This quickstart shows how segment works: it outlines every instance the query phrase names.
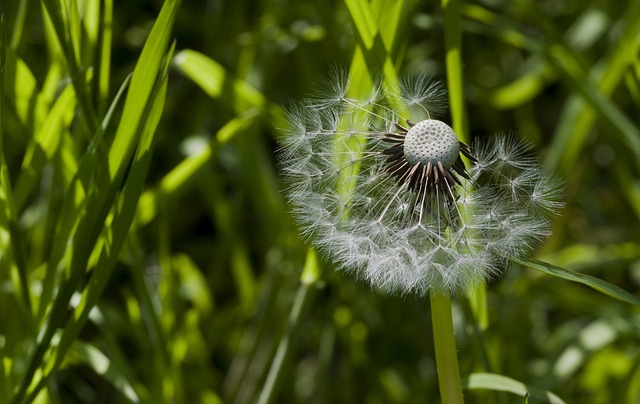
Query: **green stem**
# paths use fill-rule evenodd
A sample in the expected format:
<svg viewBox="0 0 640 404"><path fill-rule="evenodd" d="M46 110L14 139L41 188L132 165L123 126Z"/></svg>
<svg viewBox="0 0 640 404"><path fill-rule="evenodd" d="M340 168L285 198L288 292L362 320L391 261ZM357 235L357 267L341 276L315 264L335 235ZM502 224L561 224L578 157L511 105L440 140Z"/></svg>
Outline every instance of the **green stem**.
<svg viewBox="0 0 640 404"><path fill-rule="evenodd" d="M449 296L443 293L432 292L430 296L435 349L437 370L442 404L459 404L463 403L462 391L453 326L451 301Z"/></svg>
<svg viewBox="0 0 640 404"><path fill-rule="evenodd" d="M257 404L270 404L276 399L277 391L282 377L282 373L293 345L296 341L299 328L301 322L313 297L317 283L320 278L320 271L316 255L314 250L309 250L304 269L301 276L301 282L290 314L285 332L279 344L273 361L262 390L257 400Z"/></svg>
<svg viewBox="0 0 640 404"><path fill-rule="evenodd" d="M266 380L257 402L259 404L268 404L274 402L280 382L285 363L286 363L292 347L293 341L295 343L298 326L302 318L302 314L309 302L311 297L310 288L315 287L303 283L300 285L288 323L288 330L281 339Z"/></svg>

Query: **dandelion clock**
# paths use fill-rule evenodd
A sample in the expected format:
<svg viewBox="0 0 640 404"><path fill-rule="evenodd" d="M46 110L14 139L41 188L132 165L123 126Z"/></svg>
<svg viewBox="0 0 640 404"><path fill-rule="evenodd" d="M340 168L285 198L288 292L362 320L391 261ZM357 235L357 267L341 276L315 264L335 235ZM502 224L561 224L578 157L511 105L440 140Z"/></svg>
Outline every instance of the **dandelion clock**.
<svg viewBox="0 0 640 404"><path fill-rule="evenodd" d="M396 88L383 86L380 82L369 84L367 92L341 69L334 69L312 95L289 108L287 116L289 127L283 137L280 162L288 184L286 194L304 234L339 268L367 281L374 287L391 293L424 295L430 291L452 294L463 292L495 276L509 258L522 256L549 233L549 217L559 206L559 182L544 174L530 154L529 146L511 136L479 140L470 145L461 142L452 128L436 118L446 105L441 84L423 76L401 81Z"/></svg>

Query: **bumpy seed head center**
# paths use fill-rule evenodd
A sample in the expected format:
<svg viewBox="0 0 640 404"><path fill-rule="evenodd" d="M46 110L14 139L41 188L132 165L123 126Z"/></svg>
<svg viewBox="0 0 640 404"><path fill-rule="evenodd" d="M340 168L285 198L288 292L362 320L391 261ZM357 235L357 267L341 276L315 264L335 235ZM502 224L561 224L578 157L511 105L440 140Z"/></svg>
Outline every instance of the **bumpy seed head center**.
<svg viewBox="0 0 640 404"><path fill-rule="evenodd" d="M438 120L428 119L416 123L407 133L404 142L404 155L407 161L411 164L415 164L419 163L436 165L439 161L447 169L451 167L459 157L460 149L460 143L453 129L446 124Z"/></svg>

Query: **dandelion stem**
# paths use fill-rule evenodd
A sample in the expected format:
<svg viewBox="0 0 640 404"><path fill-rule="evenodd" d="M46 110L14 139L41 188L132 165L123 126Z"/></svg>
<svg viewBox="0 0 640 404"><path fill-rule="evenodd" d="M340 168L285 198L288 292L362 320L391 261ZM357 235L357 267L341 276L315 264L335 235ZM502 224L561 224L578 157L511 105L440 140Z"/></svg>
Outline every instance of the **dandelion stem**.
<svg viewBox="0 0 640 404"><path fill-rule="evenodd" d="M440 390L441 400L442 404L459 404L463 403L461 383L456 349L456 345L453 328L451 300L448 294L436 291L430 294L431 307L437 370Z"/></svg>

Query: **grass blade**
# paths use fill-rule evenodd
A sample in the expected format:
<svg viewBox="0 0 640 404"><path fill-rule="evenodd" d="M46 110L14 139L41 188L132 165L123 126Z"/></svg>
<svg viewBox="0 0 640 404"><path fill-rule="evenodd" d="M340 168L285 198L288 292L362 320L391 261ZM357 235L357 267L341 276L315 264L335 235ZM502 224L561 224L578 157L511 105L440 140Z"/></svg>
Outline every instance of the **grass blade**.
<svg viewBox="0 0 640 404"><path fill-rule="evenodd" d="M447 84L452 120L452 127L458 136L464 141L468 141L467 126L464 97L462 72L463 72L461 56L462 52L461 9L461 0L442 0L442 5L444 17L444 27L446 58Z"/></svg>
<svg viewBox="0 0 640 404"><path fill-rule="evenodd" d="M157 115L157 107L152 109L153 95L158 83L158 77L163 75L163 61L166 55L165 51L180 0L168 0L164 5L146 43L134 72L130 89L119 126L107 160L103 161L98 173L97 188L90 191L84 214L79 217L77 229L73 239L68 268L68 277L61 287L49 314L44 330L39 336L37 344L30 357L25 375L12 402L21 402L27 393L35 395L43 383L38 383L30 392L29 389L37 369L42 365L42 359L49 348L56 329L64 324L66 316L66 309L69 302L84 276L90 256L96 245L99 236L109 212L114 204L134 148L139 141L148 142L141 145L139 150L148 151L152 137L148 134L141 138L141 133L147 133L148 121ZM136 211L132 208L131 216ZM136 171L129 175L137 175ZM120 250L115 248L115 254Z"/></svg>
<svg viewBox="0 0 640 404"><path fill-rule="evenodd" d="M237 113L242 113L254 108L268 112L271 119L275 122L283 114L280 107L272 105L267 105L267 101L261 93L249 84L230 75L223 66L203 54L196 51L187 49L178 53L174 59L173 64L180 72L193 81L207 94L212 98L221 100ZM226 100L232 100L231 104Z"/></svg>
<svg viewBox="0 0 640 404"><path fill-rule="evenodd" d="M545 402L555 404L564 404L563 400L553 393L536 388L502 375L489 373L472 373L463 383L464 388L468 390L480 390L484 389L498 391L508 392L519 396L522 398L530 397Z"/></svg>
<svg viewBox="0 0 640 404"><path fill-rule="evenodd" d="M513 261L524 266L559 278L583 284L606 295L631 304L640 305L640 299L634 296L617 286L597 278L587 275L575 272L543 262L535 260L510 258Z"/></svg>
<svg viewBox="0 0 640 404"><path fill-rule="evenodd" d="M79 341L75 341L69 356L71 360L76 359L84 363L96 373L109 382L130 402L139 403L140 399L131 385L129 381L121 369L108 357L97 348L89 343Z"/></svg>

